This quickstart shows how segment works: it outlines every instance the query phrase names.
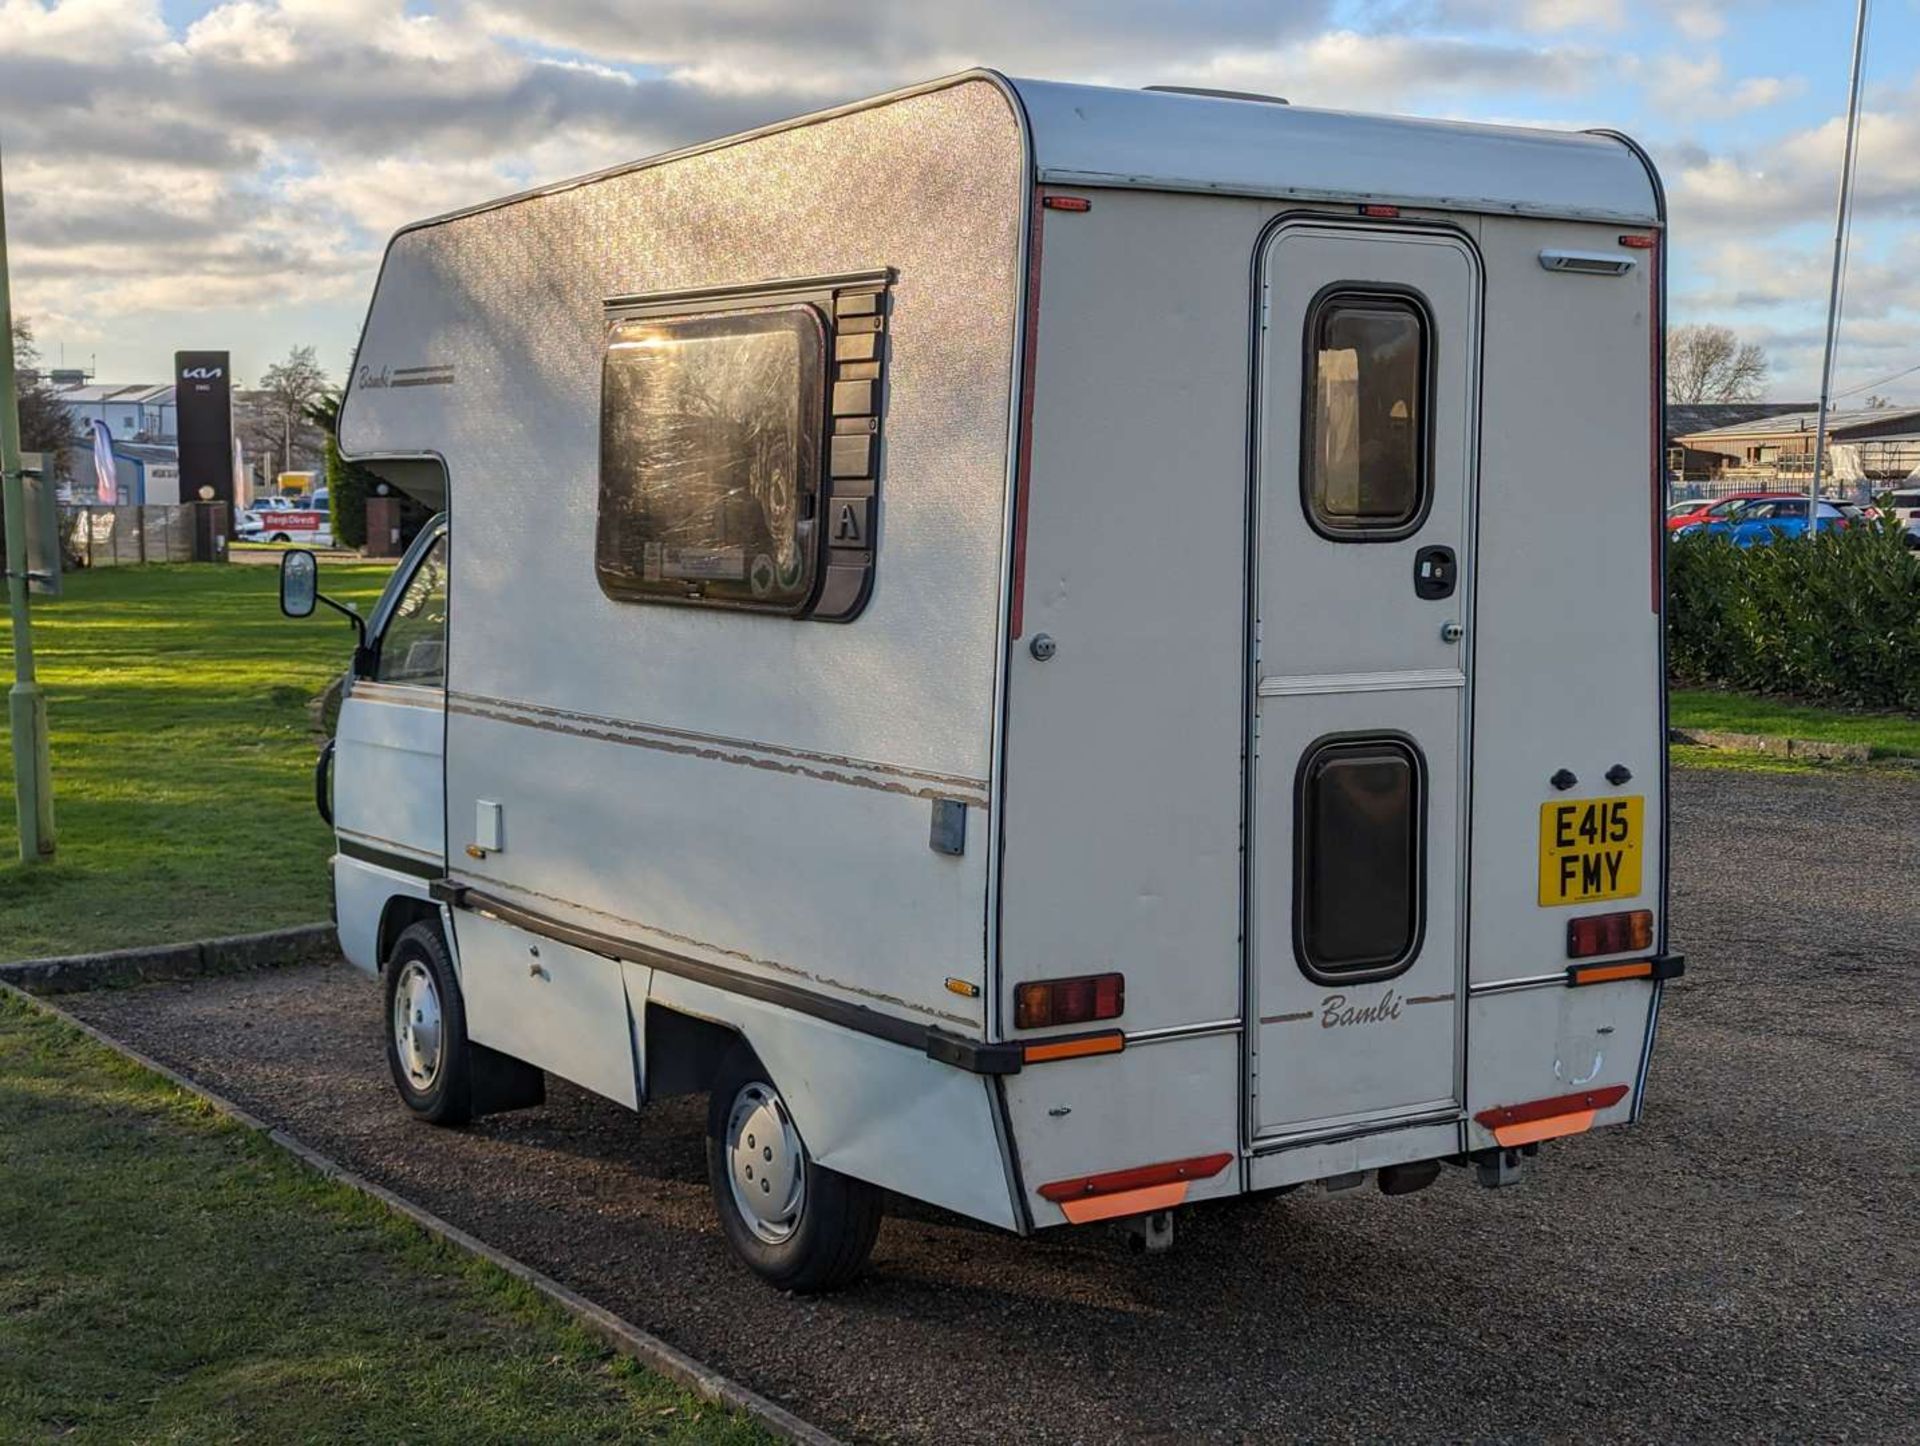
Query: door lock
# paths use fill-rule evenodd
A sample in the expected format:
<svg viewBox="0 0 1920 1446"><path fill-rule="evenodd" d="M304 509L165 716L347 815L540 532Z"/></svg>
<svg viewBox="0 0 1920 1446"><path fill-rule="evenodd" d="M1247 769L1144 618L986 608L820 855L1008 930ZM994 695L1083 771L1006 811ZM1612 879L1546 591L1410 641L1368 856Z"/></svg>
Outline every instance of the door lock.
<svg viewBox="0 0 1920 1446"><path fill-rule="evenodd" d="M1463 639L1465 630L1462 624L1457 621L1447 621L1440 630L1440 635L1443 642L1450 644L1457 644Z"/></svg>

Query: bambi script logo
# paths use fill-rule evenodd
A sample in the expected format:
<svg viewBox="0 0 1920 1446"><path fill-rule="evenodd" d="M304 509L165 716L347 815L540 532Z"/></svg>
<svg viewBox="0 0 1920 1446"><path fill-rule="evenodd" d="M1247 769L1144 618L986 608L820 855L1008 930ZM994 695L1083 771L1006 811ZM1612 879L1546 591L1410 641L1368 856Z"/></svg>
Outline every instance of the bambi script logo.
<svg viewBox="0 0 1920 1446"><path fill-rule="evenodd" d="M1377 1002L1364 1005L1350 1003L1346 995L1340 994L1329 995L1323 1001L1320 1022L1321 1028L1338 1028L1400 1018L1404 1001L1390 987Z"/></svg>

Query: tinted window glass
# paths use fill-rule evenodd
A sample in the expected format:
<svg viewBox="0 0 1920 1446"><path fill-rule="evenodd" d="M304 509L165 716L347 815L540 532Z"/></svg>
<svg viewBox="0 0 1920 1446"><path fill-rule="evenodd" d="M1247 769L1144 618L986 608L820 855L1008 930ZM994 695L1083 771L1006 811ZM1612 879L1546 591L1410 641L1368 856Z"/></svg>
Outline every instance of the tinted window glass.
<svg viewBox="0 0 1920 1446"><path fill-rule="evenodd" d="M813 513L820 465L825 368L824 325L813 306L798 304L763 309L620 321L611 326L603 373L600 487L596 553L598 579L607 594L794 611L804 605L814 582Z"/></svg>
<svg viewBox="0 0 1920 1446"><path fill-rule="evenodd" d="M376 681L436 687L445 686L445 634L447 612L446 537L442 536L433 543L414 571L386 623L380 641Z"/></svg>
<svg viewBox="0 0 1920 1446"><path fill-rule="evenodd" d="M1322 533L1361 535L1403 531L1416 521L1425 505L1426 325L1423 312L1410 301L1392 297L1338 293L1318 303L1309 318L1304 492L1311 517Z"/></svg>
<svg viewBox="0 0 1920 1446"><path fill-rule="evenodd" d="M1323 744L1310 755L1301 772L1298 801L1296 921L1300 960L1310 975L1331 976L1390 971L1411 961L1420 932L1422 803L1419 760L1410 746L1395 739Z"/></svg>

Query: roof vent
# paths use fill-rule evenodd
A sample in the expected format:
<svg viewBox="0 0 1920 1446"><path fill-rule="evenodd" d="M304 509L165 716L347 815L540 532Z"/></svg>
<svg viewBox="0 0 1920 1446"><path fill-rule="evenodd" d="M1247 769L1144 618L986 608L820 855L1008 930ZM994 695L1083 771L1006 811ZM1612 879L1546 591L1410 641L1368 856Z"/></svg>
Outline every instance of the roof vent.
<svg viewBox="0 0 1920 1446"><path fill-rule="evenodd" d="M1266 94L1200 87L1173 85L1151 85L1142 88L1146 91L1220 99L1282 105L1290 104L1285 98Z"/></svg>

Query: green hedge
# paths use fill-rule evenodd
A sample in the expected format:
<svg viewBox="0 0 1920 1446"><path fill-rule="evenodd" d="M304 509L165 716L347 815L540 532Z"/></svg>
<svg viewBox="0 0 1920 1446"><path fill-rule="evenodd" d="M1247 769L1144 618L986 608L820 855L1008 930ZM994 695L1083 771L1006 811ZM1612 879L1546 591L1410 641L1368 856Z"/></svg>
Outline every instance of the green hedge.
<svg viewBox="0 0 1920 1446"><path fill-rule="evenodd" d="M1700 534L1673 538L1669 551L1669 667L1678 680L1766 693L1785 693L1861 706L1920 711L1920 555L1908 551L1898 526L1881 525L1739 549L1723 538Z"/></svg>
<svg viewBox="0 0 1920 1446"><path fill-rule="evenodd" d="M329 432L325 445L325 464L328 483L331 529L336 545L356 549L364 548L367 540L366 501L376 479L362 467L346 461L340 456L334 436Z"/></svg>

